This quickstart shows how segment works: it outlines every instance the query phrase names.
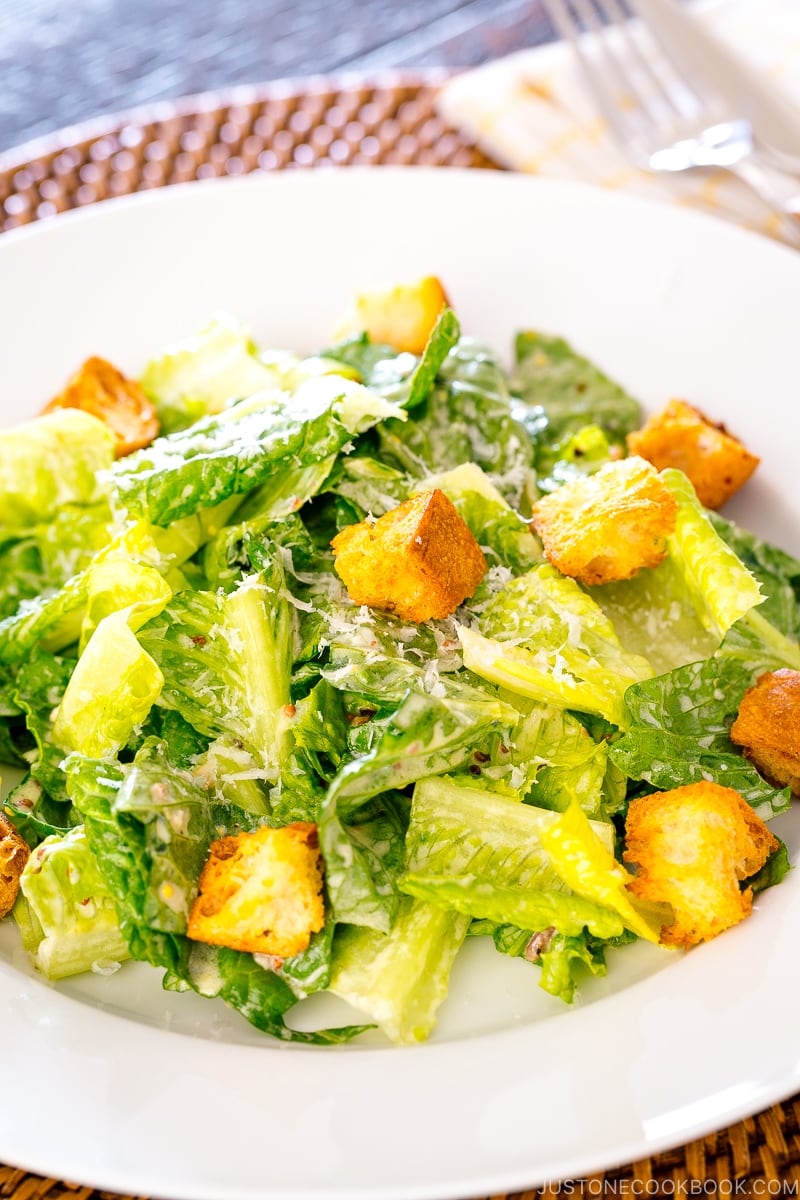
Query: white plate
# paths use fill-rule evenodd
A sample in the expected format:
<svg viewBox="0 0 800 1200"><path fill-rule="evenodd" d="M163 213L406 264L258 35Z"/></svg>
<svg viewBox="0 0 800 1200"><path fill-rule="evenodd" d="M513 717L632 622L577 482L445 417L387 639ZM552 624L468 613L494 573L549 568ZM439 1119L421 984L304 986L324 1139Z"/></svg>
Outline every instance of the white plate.
<svg viewBox="0 0 800 1200"><path fill-rule="evenodd" d="M9 922L0 931L0 1161L121 1191L195 1200L430 1200L521 1188L629 1161L727 1124L800 1088L800 1031L796 1011L800 966L800 875L762 897L752 918L716 941L683 957L637 945L610 958L610 972L570 1011L539 991L532 968L474 944L457 968L437 1036L426 1046L398 1051L380 1044L316 1050L274 1044L216 1003L162 993L151 969L131 964L117 975L50 986L30 973ZM775 245L702 217L580 187L479 172L372 169L294 174L185 187L94 207L0 240L1 406L6 423L34 412L86 355L99 352L133 373L166 341L195 329L216 308L228 308L251 324L260 342L308 350L321 346L356 285L434 272L443 278L466 330L507 352L513 330L526 325L564 333L652 407L680 394L726 421L765 462L730 514L799 553L797 361L800 259ZM800 820L790 816L776 823L794 855L800 848Z"/></svg>

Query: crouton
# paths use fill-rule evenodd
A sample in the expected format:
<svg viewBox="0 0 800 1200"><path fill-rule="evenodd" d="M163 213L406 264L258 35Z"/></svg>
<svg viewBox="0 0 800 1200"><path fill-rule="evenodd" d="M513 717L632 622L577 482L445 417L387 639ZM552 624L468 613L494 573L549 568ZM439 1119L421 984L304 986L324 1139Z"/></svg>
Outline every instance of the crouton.
<svg viewBox="0 0 800 1200"><path fill-rule="evenodd" d="M354 603L392 612L404 619L415 623L450 616L464 600L472 595L487 570L486 560L473 535L449 499L438 488L414 496L373 522L368 520L345 528L332 541L336 571L345 584Z"/></svg>
<svg viewBox="0 0 800 1200"><path fill-rule="evenodd" d="M630 433L627 438L629 451L644 458L660 470L670 467L682 470L692 482L702 505L714 509L720 508L752 475L760 460L720 424L713 423L699 410L680 400L672 400L663 411L651 417L640 430Z"/></svg>
<svg viewBox="0 0 800 1200"><path fill-rule="evenodd" d="M656 567L667 554L667 539L674 529L677 512L677 503L652 466L638 456L605 465L596 473L565 484L536 502L532 510L532 527L542 540L547 558L561 572L589 586L631 578L641 569Z"/></svg>
<svg viewBox="0 0 800 1200"><path fill-rule="evenodd" d="M775 787L789 786L795 794L800 794L800 671L783 668L761 675L754 686L745 693L730 732L731 740L742 747L745 755Z"/></svg>
<svg viewBox="0 0 800 1200"><path fill-rule="evenodd" d="M712 783L702 782L632 800L627 815L624 860L636 866L637 873L628 886L640 899L670 904L675 914L675 923L662 928L660 940L663 945L689 946L714 937L750 914L752 903L752 889L740 890L740 882L757 873L780 844L737 791Z"/></svg>
<svg viewBox="0 0 800 1200"><path fill-rule="evenodd" d="M191 910L187 932L192 940L243 951L287 958L308 948L311 934L322 929L325 917L322 893L323 869L315 824L299 822L279 829L269 827L225 837L213 843L199 881L199 894Z"/></svg>
<svg viewBox="0 0 800 1200"><path fill-rule="evenodd" d="M400 351L407 351L417 355L421 354L443 306L449 303L441 283L436 277L428 276L415 282L358 294L352 311L343 318L336 330L335 336L342 337L352 333L365 331L373 342L385 343Z"/></svg>
<svg viewBox="0 0 800 1200"><path fill-rule="evenodd" d="M137 382L126 377L111 364L97 356L86 360L78 372L72 377L64 391L52 399L44 409L44 413L60 408L78 408L105 422L116 438L116 457L122 457L150 444L159 433L159 422L153 405Z"/></svg>
<svg viewBox="0 0 800 1200"><path fill-rule="evenodd" d="M29 847L10 821L0 811L0 919L4 918L13 908L19 891L21 875L30 855Z"/></svg>

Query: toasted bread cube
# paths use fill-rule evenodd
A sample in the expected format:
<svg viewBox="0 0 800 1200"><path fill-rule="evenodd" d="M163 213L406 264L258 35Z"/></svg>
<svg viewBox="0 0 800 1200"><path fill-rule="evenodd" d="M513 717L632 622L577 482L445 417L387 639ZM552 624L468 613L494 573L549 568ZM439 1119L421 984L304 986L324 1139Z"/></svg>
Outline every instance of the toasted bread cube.
<svg viewBox="0 0 800 1200"><path fill-rule="evenodd" d="M232 949L287 958L307 949L312 933L322 930L325 914L322 894L323 868L315 824L299 822L279 829L269 827L225 837L213 843L199 881L199 893L191 911L187 933L191 939Z"/></svg>
<svg viewBox="0 0 800 1200"><path fill-rule="evenodd" d="M740 889L740 882L757 873L780 844L737 791L712 783L702 782L633 800L627 814L624 859L638 869L628 888L641 899L670 904L675 914L675 924L662 927L660 940L663 945L689 946L712 938L748 916L752 907L752 889Z"/></svg>
<svg viewBox="0 0 800 1200"><path fill-rule="evenodd" d="M630 453L641 456L660 470L670 467L682 470L692 482L701 504L708 508L719 509L751 477L760 460L720 424L713 423L699 410L680 400L672 400L663 411L651 417L641 429L628 434L627 442Z"/></svg>
<svg viewBox="0 0 800 1200"><path fill-rule="evenodd" d="M30 855L29 847L10 821L0 811L0 920L12 910L19 891L21 875Z"/></svg>
<svg viewBox="0 0 800 1200"><path fill-rule="evenodd" d="M337 338L353 333L365 331L373 342L385 343L402 352L406 351L418 355L422 353L443 306L449 302L441 283L436 277L428 276L415 282L361 293L356 296L354 307L342 320L336 330Z"/></svg>
<svg viewBox="0 0 800 1200"><path fill-rule="evenodd" d="M667 539L675 527L677 503L652 466L638 456L605 465L596 473L562 486L536 502L532 511L532 526L542 540L547 558L561 572L589 586L630 578L644 567L656 567L667 554Z"/></svg>
<svg viewBox="0 0 800 1200"><path fill-rule="evenodd" d="M368 520L344 529L332 540L336 571L345 584L354 603L388 611L414 623L448 617L466 598L471 597L487 570L486 560L473 535L449 499L438 488L414 496L373 522Z"/></svg>
<svg viewBox="0 0 800 1200"><path fill-rule="evenodd" d="M775 787L789 786L795 794L800 794L800 671L783 668L761 675L754 686L745 693L730 732L731 740L742 747L745 755Z"/></svg>
<svg viewBox="0 0 800 1200"><path fill-rule="evenodd" d="M159 423L155 408L138 383L126 377L111 364L99 357L90 357L69 382L64 391L52 399L44 409L45 413L57 408L78 408L105 422L116 437L116 457L122 457L150 444L159 433Z"/></svg>

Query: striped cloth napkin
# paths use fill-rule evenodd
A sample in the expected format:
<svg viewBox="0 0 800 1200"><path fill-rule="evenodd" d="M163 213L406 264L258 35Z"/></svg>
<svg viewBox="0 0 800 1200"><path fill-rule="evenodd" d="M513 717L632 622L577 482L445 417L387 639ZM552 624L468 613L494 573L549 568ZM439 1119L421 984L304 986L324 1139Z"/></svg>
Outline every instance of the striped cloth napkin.
<svg viewBox="0 0 800 1200"><path fill-rule="evenodd" d="M588 95L570 46L561 42L512 54L456 77L443 88L439 100L440 115L451 125L466 131L491 158L511 168L537 175L579 180L710 211L780 240L786 227L743 183L723 171L654 176L632 166L609 132ZM800 0L724 0L702 12L702 18L749 66L764 72L778 91L798 108L797 125L800 130Z"/></svg>

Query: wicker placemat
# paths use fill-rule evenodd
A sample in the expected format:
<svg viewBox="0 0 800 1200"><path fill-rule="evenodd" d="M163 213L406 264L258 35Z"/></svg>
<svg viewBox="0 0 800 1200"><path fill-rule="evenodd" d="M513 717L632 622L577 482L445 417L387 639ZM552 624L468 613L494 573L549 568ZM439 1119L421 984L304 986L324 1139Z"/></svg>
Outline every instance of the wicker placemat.
<svg viewBox="0 0 800 1200"><path fill-rule="evenodd" d="M387 163L496 167L459 132L446 128L435 112L435 96L443 75L402 73L370 78L325 78L241 88L131 112L117 119L83 125L0 156L0 228L8 229L113 196L196 179L288 168ZM800 1180L800 1100L799 1096L726 1129L672 1151L577 1181L491 1200L530 1200L539 1195L608 1196L751 1196L798 1195ZM0 1200L121 1200L111 1193L38 1176L0 1164Z"/></svg>

